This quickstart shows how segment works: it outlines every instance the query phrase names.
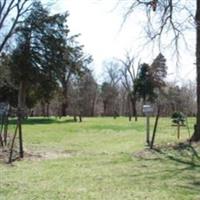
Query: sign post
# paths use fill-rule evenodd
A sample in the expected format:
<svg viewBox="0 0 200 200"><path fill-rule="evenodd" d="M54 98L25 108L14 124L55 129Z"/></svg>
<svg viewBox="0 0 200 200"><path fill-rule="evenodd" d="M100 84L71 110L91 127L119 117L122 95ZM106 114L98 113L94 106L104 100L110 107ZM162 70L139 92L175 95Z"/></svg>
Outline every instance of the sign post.
<svg viewBox="0 0 200 200"><path fill-rule="evenodd" d="M8 113L9 109L9 105L6 103L0 103L0 116L6 115Z"/></svg>
<svg viewBox="0 0 200 200"><path fill-rule="evenodd" d="M7 103L1 102L0 105L0 143L2 147L7 144L7 137L8 121L8 117L9 105Z"/></svg>
<svg viewBox="0 0 200 200"><path fill-rule="evenodd" d="M150 143L150 115L152 114L153 110L153 108L149 105L143 105L143 113L145 114L146 118L146 142L148 146Z"/></svg>

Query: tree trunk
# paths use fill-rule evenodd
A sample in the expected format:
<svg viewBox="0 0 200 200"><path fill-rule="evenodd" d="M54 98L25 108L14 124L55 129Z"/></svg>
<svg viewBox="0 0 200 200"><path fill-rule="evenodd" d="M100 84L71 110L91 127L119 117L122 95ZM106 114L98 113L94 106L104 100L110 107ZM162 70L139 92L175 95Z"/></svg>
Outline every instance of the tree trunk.
<svg viewBox="0 0 200 200"><path fill-rule="evenodd" d="M156 132L159 118L160 114L160 105L158 105L158 109L155 122L153 132L151 141L150 145L150 149L153 149L153 147L155 139Z"/></svg>
<svg viewBox="0 0 200 200"><path fill-rule="evenodd" d="M63 104L62 102L61 115L62 116L66 116L67 114L66 110L68 105L67 104L65 101Z"/></svg>
<svg viewBox="0 0 200 200"><path fill-rule="evenodd" d="M113 117L115 120L118 116L118 112L115 110L114 109Z"/></svg>
<svg viewBox="0 0 200 200"><path fill-rule="evenodd" d="M14 135L11 143L10 151L8 163L11 163L12 161L12 157L14 145L17 134L19 124L17 122L17 125L15 129Z"/></svg>
<svg viewBox="0 0 200 200"><path fill-rule="evenodd" d="M34 110L30 110L30 117L33 117L34 115Z"/></svg>
<svg viewBox="0 0 200 200"><path fill-rule="evenodd" d="M45 103L42 99L41 104L41 108L42 116L45 117Z"/></svg>
<svg viewBox="0 0 200 200"><path fill-rule="evenodd" d="M7 145L8 129L8 125L9 121L8 120L8 116L5 116L4 121L4 144Z"/></svg>
<svg viewBox="0 0 200 200"><path fill-rule="evenodd" d="M18 119L19 135L19 150L20 158L23 158L23 145L22 130L21 121L22 119L25 106L26 90L26 85L24 81L23 80L21 81L20 82L18 96Z"/></svg>
<svg viewBox="0 0 200 200"><path fill-rule="evenodd" d="M0 127L1 125L0 130L0 143L3 148L4 145L3 133L4 129L4 120L5 122L4 117L3 115L1 118L1 123Z"/></svg>
<svg viewBox="0 0 200 200"><path fill-rule="evenodd" d="M79 122L82 122L82 116L83 115L79 114Z"/></svg>
<svg viewBox="0 0 200 200"><path fill-rule="evenodd" d="M146 118L146 142L148 146L150 143L150 118L148 115Z"/></svg>
<svg viewBox="0 0 200 200"><path fill-rule="evenodd" d="M50 109L50 103L48 102L46 102L46 117L49 117L50 115L49 111Z"/></svg>
<svg viewBox="0 0 200 200"><path fill-rule="evenodd" d="M107 102L105 101L103 101L103 115L106 116L107 104Z"/></svg>
<svg viewBox="0 0 200 200"><path fill-rule="evenodd" d="M77 117L78 116L74 115L74 122L77 122Z"/></svg>
<svg viewBox="0 0 200 200"><path fill-rule="evenodd" d="M197 81L197 109L196 124L196 128L195 128L193 136L191 137L191 141L200 141L200 1L198 0L196 0L196 33L196 63Z"/></svg>
<svg viewBox="0 0 200 200"><path fill-rule="evenodd" d="M63 101L61 107L61 116L66 116L67 114L67 110L66 112L68 105L68 93L69 79L71 75L71 73L69 73L67 77L67 80L65 80L65 77L62 81L62 85L63 89L62 93L63 97Z"/></svg>
<svg viewBox="0 0 200 200"><path fill-rule="evenodd" d="M131 98L132 110L133 116L135 117L135 121L137 121L137 116L136 103L135 98Z"/></svg>
<svg viewBox="0 0 200 200"><path fill-rule="evenodd" d="M63 101L61 107L61 116L66 116L67 114L66 109L67 111L68 103L67 101L68 97L68 84L64 81L62 85L63 85L63 93L62 91L63 95Z"/></svg>
<svg viewBox="0 0 200 200"><path fill-rule="evenodd" d="M127 101L128 107L128 111L129 123L132 119L132 115L131 107L130 103L131 105L130 100L130 95L128 95Z"/></svg>
<svg viewBox="0 0 200 200"><path fill-rule="evenodd" d="M96 92L95 95L93 99L92 104L91 116L93 117L95 115L95 111L96 97Z"/></svg>

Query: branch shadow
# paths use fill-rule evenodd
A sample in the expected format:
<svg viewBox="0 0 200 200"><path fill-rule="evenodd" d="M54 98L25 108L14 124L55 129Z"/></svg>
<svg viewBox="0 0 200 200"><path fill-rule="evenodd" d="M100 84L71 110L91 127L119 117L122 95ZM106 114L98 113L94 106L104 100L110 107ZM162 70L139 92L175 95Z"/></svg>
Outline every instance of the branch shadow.
<svg viewBox="0 0 200 200"><path fill-rule="evenodd" d="M180 164L184 164L190 166L192 168L196 168L196 167L200 168L200 157L196 149L189 143L180 143L176 145L171 147L171 151L172 149L175 153L179 153L176 156L171 154L166 150L164 150L161 148L154 148L154 151L162 155L166 158L172 161L176 162ZM185 154L183 153L187 153L187 157ZM199 163L195 162L198 161L199 161Z"/></svg>
<svg viewBox="0 0 200 200"><path fill-rule="evenodd" d="M27 118L29 119L24 119L22 122L22 124L29 125L36 125L36 124L38 125L53 124L53 123L58 124L72 123L76 123L73 119L69 119L61 120L54 118L56 119L50 118ZM10 119L9 122L10 125L15 125L17 120L15 119Z"/></svg>
<svg viewBox="0 0 200 200"><path fill-rule="evenodd" d="M191 199L199 199L199 195L200 181L200 158L199 154L200 146L189 144L183 143L185 144L179 144L167 146L157 147L152 150L146 149L134 155L140 163L138 166L141 171L140 173L132 173L132 177L139 179L142 177L145 177L145 181L159 180L165 180L165 182L174 183L173 190L176 190L180 192L185 192L190 195L191 195ZM127 177L130 176L127 172ZM166 169L165 164L167 167Z"/></svg>

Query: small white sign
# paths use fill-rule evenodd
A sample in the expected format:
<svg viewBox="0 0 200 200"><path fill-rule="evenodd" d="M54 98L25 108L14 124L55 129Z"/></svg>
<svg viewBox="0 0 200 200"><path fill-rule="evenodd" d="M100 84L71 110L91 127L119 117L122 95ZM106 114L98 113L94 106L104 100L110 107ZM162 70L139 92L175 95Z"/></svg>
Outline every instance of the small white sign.
<svg viewBox="0 0 200 200"><path fill-rule="evenodd" d="M6 103L0 103L0 115L4 115L8 113L9 107L10 106Z"/></svg>
<svg viewBox="0 0 200 200"><path fill-rule="evenodd" d="M143 105L143 111L145 114L149 114L153 112L153 108L149 105Z"/></svg>

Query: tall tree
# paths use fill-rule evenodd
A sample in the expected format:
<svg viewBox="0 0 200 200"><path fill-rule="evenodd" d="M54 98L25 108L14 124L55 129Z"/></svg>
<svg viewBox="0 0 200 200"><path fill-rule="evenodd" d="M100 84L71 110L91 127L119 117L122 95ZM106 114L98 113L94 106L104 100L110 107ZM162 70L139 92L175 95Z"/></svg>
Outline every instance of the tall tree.
<svg viewBox="0 0 200 200"><path fill-rule="evenodd" d="M101 96L103 100L103 105L104 115L112 115L115 117L118 112L119 114L118 101L119 91L118 91L120 78L119 67L119 63L115 61L111 60L109 60L104 62L105 70L104 75L105 73L105 80L102 85L101 88Z"/></svg>
<svg viewBox="0 0 200 200"><path fill-rule="evenodd" d="M103 82L101 88L101 96L103 103L103 115L106 116L113 116L111 115L115 116L115 114L117 111L116 105L117 103L118 92L117 87L116 87L110 83L108 82Z"/></svg>
<svg viewBox="0 0 200 200"><path fill-rule="evenodd" d="M69 32L65 24L66 20L66 14L62 15L55 14L57 15L50 16L47 10L43 8L42 4L37 0L32 6L30 12L25 19L20 25L17 29L18 33L17 42L17 46L12 53L11 65L11 70L13 79L18 87L18 118L20 149L20 156L23 157L22 131L21 122L20 122L23 115L23 111L27 105L26 99L29 93L30 89L33 90L33 85L37 85L39 82L42 86L42 82L46 79L55 83L57 81L56 76L61 66L62 60L59 59L63 53L66 47L66 34Z"/></svg>
<svg viewBox="0 0 200 200"><path fill-rule="evenodd" d="M162 88L160 87L165 86L165 82L164 78L165 79L167 75L167 69L166 60L164 56L160 53L159 53L157 57L153 60L153 62L150 67L150 72L152 79L153 77L154 86L158 88Z"/></svg>
<svg viewBox="0 0 200 200"><path fill-rule="evenodd" d="M144 104L148 103L145 101L150 101L152 102L155 97L153 81L153 79L150 73L150 66L147 64L145 63L141 64L141 65L139 70L137 79L135 81L135 85L134 85L136 93L139 97L143 99L143 104Z"/></svg>
<svg viewBox="0 0 200 200"><path fill-rule="evenodd" d="M163 98L162 113L165 115L172 115L170 114L176 111L180 111L187 115L188 116L194 116L194 115L196 112L196 98L195 85L191 82L187 82L182 84L182 86L178 85L178 84L174 82L172 83L167 83L165 88L165 92Z"/></svg>
<svg viewBox="0 0 200 200"><path fill-rule="evenodd" d="M68 45L66 50L63 55L63 61L61 64L62 66L60 71L58 74L58 80L61 85L62 89L62 94L63 96L61 108L61 114L62 116L66 116L67 112L67 108L69 104L69 99L68 95L70 83L71 79L75 78L72 76L78 76L82 75L87 68L87 67L92 61L92 56L88 55L83 52L83 46L80 46L75 40L77 36L77 35L70 38L69 39L67 43Z"/></svg>
<svg viewBox="0 0 200 200"><path fill-rule="evenodd" d="M15 32L15 29L16 27L21 21L24 16L29 10L31 6L32 2L31 0L1 0L0 3L0 36L1 40L0 45L0 54L8 42L8 41L12 36Z"/></svg>
<svg viewBox="0 0 200 200"><path fill-rule="evenodd" d="M147 101L145 100L153 102L158 96L159 95L158 92L161 92L163 88L165 85L165 81L164 79L166 78L167 72L166 60L162 54L160 53L154 60L152 64L150 65L144 63L140 66L140 70L139 71L138 76L135 82L135 89L137 94L142 98L143 98L144 103Z"/></svg>
<svg viewBox="0 0 200 200"><path fill-rule="evenodd" d="M125 15L125 19L131 14L138 8L141 8L146 11L148 19L147 20L147 25L145 29L148 35L151 40L158 39L161 48L162 42L166 39L166 35L168 35L169 44L175 46L176 53L180 54L179 47L179 41L181 38L184 39L184 31L195 26L196 30L196 63L197 85L197 104L196 127L193 136L191 137L191 141L200 141L200 1L198 0L194 1L178 0L134 0L131 1L128 9ZM156 13L155 15L152 15L152 11Z"/></svg>
<svg viewBox="0 0 200 200"><path fill-rule="evenodd" d="M94 116L96 102L97 98L97 94L98 92L97 90L98 86L91 71L88 70L84 75L80 77L79 83L78 85L79 89L79 93L82 98L79 100L82 102L78 103L81 105L81 113L86 116Z"/></svg>
<svg viewBox="0 0 200 200"><path fill-rule="evenodd" d="M127 92L128 105L130 101L131 102L131 106L129 106L129 119L130 121L131 119L132 113L135 118L135 121L137 121L137 113L136 104L137 100L135 82L138 75L138 69L135 69L134 63L135 59L135 58L128 53L127 52L125 59L119 61L122 63L121 76L121 80L123 85ZM131 113L131 109L130 107L132 107L132 111Z"/></svg>
<svg viewBox="0 0 200 200"><path fill-rule="evenodd" d="M198 0L196 0L196 14L195 18L196 24L196 57L196 61L197 79L197 112L196 127L193 135L191 139L193 141L200 141L200 1Z"/></svg>
<svg viewBox="0 0 200 200"><path fill-rule="evenodd" d="M17 98L17 88L13 80L12 80L10 64L11 60L11 56L4 53L2 53L0 57L0 102L8 102L10 105L15 106L17 105L16 96Z"/></svg>
<svg viewBox="0 0 200 200"><path fill-rule="evenodd" d="M61 61L59 59L60 54L64 51L65 39L66 30L64 26L65 20L65 15L59 15L49 16L48 11L43 8L40 2L35 2L32 7L30 13L22 24L18 28L17 46L13 53L12 58L13 62L12 67L12 73L13 77L17 82L19 86L18 107L25 107L25 102L26 92L29 86L30 85L40 81L42 77L48 77L52 81L56 81L56 75L60 65L59 65Z"/></svg>

